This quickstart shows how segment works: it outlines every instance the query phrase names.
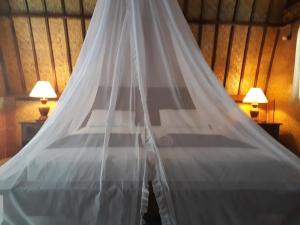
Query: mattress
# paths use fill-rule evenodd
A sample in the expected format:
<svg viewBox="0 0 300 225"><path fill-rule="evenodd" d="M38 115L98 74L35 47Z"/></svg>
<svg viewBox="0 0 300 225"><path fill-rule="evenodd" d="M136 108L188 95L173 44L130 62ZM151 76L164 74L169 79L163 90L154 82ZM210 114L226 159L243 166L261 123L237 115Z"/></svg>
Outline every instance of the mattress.
<svg viewBox="0 0 300 225"><path fill-rule="evenodd" d="M293 168L286 167L283 163L277 161L267 154L262 154L261 150L250 148L189 147L184 149L180 147L166 147L159 150L160 155L168 181L170 196L180 212L190 209L186 215L177 218L181 225L197 225L196 218L200 221L206 218L212 225L218 225L221 221L216 221L204 212L213 209L216 214L222 215L221 219L226 218L227 214L238 214L235 218L240 218L239 222L250 216L249 221L256 221L253 216L261 216L263 224L272 224L268 221L282 216L298 207L300 203L299 183L296 189L291 188L290 180L286 179L287 184L282 182L282 177L289 173L292 181ZM90 158L74 167L76 177L71 177L61 172L68 167L68 162L64 161L52 160L45 155L36 159L33 163L40 164L28 168L28 182L21 185L13 192L21 199L19 203L23 205L27 215L51 215L56 217L68 214L71 218L76 215L76 208L66 205L70 203L70 197L78 205L91 205L85 200L95 198L99 191L99 182L100 170L99 161L95 160L98 154L90 151ZM133 194L138 191L137 187L141 187L141 181L135 179L134 173L128 176L128 171L137 171L136 160L122 166L123 157L127 157L131 149L121 148L114 148L112 152L113 163L107 166L108 177L113 179L105 179L103 185L107 191L103 196L109 202L111 197L121 189L126 193L129 202ZM163 196L154 182L154 190L159 204L162 218L165 204L161 199ZM58 154L66 154L63 159L75 157L72 151L80 149L52 149ZM48 199L49 197L54 204L47 208L42 207L41 202L33 199ZM249 215L247 204L257 210L255 215ZM42 181L49 181L48 175L57 183L49 184ZM70 183L59 186L62 182L66 182L66 178L70 179ZM280 167L279 172L274 176L273 171ZM116 162L121 170L114 170ZM34 203L27 207L29 198ZM37 167L46 168L38 171ZM195 218L191 222L189 218Z"/></svg>
<svg viewBox="0 0 300 225"><path fill-rule="evenodd" d="M294 169L283 162L277 160L269 154L248 144L237 141L220 135L208 134L173 134L172 141L163 142L159 147L159 155L163 165L168 182L171 197L177 207L176 211L183 212L187 209L190 210L176 219L183 225L197 225L199 221L208 220L210 225L228 224L224 221L218 221L206 214L206 210L213 210L217 214L222 215L215 218L225 218L235 214L236 222L240 225L244 218L251 216L248 221L256 221L253 216L260 216L264 224L271 224L270 221L277 218L279 222L282 216L300 206L299 191L300 184L295 184L294 189L292 184ZM52 216L56 218L67 215L73 219L78 213L76 206L94 207L87 199L95 199L99 191L99 181L103 152L100 147L103 134L99 132L93 132L91 144L87 146L68 144L73 142L59 140L52 144L27 165L27 180L13 190L13 195L18 197L19 203L25 210L26 215L35 216ZM136 134L113 133L114 143L108 144L109 150L105 167L105 177L102 184L106 191L102 196L105 202L110 202L112 196L122 190L129 202L140 189L142 184L137 172L143 167L149 147L136 146ZM164 219L165 201L157 182L153 180L153 186L160 208L162 219ZM84 139L86 132L78 132L64 138ZM4 199L6 207L10 207L10 202L14 201L8 193ZM51 199L52 205L45 208L40 199ZM247 211L247 205L257 209L256 215L250 215ZM73 201L74 207L68 204ZM273 171L278 171L275 177ZM228 209L224 206L231 205ZM191 222L189 218L195 218ZM123 135L127 135L125 139Z"/></svg>
<svg viewBox="0 0 300 225"><path fill-rule="evenodd" d="M276 160L273 156L252 146L220 135L182 134L171 134L173 141L164 143L159 146L159 153L169 182L182 183L181 187L192 188L194 186L198 188L210 188L215 185L218 188L235 188L241 188L244 186L247 188L265 188L279 186L283 185L276 180L285 180L288 182L287 178L283 179L288 174L293 177L294 169L282 162ZM149 147L136 146L136 134L112 133L110 139L107 152L103 153L102 148L102 144L104 135L100 133L88 134L89 142L83 142L87 134L85 133L76 133L59 140L51 145L32 160L27 167L27 173L28 181L36 181L40 182L44 181L63 182L98 182L101 169L102 158L107 156L107 177L112 178L116 181L121 180L131 180L132 178L130 171L135 171L139 161L143 162ZM279 171L276 176L273 176L273 171Z"/></svg>

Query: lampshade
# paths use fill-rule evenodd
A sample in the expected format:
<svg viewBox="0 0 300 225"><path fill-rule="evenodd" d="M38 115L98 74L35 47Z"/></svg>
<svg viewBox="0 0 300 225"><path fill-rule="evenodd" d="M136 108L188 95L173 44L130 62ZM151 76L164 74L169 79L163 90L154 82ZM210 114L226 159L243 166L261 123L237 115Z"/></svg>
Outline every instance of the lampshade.
<svg viewBox="0 0 300 225"><path fill-rule="evenodd" d="M34 87L29 95L30 97L39 98L56 98L57 96L54 90L51 85L48 81L38 81Z"/></svg>
<svg viewBox="0 0 300 225"><path fill-rule="evenodd" d="M268 103L268 100L265 95L261 88L251 88L243 100L244 103Z"/></svg>

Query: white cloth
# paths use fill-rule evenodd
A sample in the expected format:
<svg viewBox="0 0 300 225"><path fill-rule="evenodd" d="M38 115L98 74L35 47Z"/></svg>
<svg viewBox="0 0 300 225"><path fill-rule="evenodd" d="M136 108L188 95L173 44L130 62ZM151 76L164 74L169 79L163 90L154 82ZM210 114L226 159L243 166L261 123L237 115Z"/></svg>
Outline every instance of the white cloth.
<svg viewBox="0 0 300 225"><path fill-rule="evenodd" d="M252 121L245 116L219 83L204 59L177 2L173 0L98 0L88 32L72 76L53 113L34 139L0 169L0 193L3 197L3 224L16 225L141 225L148 195L148 181L152 180L155 194L159 204L163 225L249 225L282 224L299 225L300 185L300 159L274 140ZM184 134L180 135L180 130L174 131L174 127L161 127L165 132L177 138L170 149L159 146L156 138L162 130L153 128L161 125L159 111L164 109L179 110L195 110L208 127L214 135L202 131L202 127L195 129L199 121L188 113L181 113L168 119L188 121ZM104 126L91 133L78 131L87 125L93 110L106 110L105 122L94 113L93 124ZM117 111L132 112L134 116L118 117ZM115 129L114 120L122 125L122 130ZM268 184L277 188L260 188Z"/></svg>

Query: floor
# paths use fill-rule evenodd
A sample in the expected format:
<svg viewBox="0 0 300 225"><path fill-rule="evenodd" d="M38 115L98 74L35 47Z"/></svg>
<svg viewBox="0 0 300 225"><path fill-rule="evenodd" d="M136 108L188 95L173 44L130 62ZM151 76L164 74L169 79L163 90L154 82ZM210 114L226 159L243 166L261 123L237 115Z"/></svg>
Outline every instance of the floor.
<svg viewBox="0 0 300 225"><path fill-rule="evenodd" d="M152 222L148 223L147 221L146 225L161 225L161 222Z"/></svg>
<svg viewBox="0 0 300 225"><path fill-rule="evenodd" d="M161 221L160 218L153 219L155 218L151 219L147 218L144 217L145 221L146 221L146 225L161 225Z"/></svg>

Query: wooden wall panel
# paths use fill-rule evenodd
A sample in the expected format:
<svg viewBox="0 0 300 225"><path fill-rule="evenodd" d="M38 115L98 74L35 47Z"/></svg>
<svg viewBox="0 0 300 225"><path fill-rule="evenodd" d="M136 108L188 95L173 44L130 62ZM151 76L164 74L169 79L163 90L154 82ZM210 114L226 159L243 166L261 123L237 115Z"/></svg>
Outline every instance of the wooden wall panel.
<svg viewBox="0 0 300 225"><path fill-rule="evenodd" d="M223 84L229 82L226 86L232 94L236 92L237 80L240 79L238 93L243 94L257 81L257 86L264 86L269 75L271 54L274 47L274 34L268 22L278 22L278 16L282 13L285 0L256 0L257 6L253 7L254 0L178 0L189 23L194 36L201 46L203 54L208 63L214 70L218 78ZM10 5L5 0L0 2L0 12L6 20L13 18L14 22L5 32L12 33L8 38L14 37L15 29L18 42L14 43L14 38L10 40L4 40L5 44L13 43L5 50L5 61L11 61L6 65L9 83L12 87L11 94L21 93L26 94L25 85L28 92L36 80L34 71L39 71L36 76L51 81L57 89L61 92L76 62L85 34L90 22L90 17L94 9L96 0L8 0ZM245 29L250 30L248 37L249 45L244 45L243 40L239 39L245 37L245 30L241 29L230 29L237 26L250 24ZM29 39L28 32L31 18L33 22L33 38ZM261 31L264 27L266 31L266 40L261 44ZM257 47L262 46L261 57L257 58ZM13 11L12 15L2 14L9 11L9 5ZM28 6L30 17L26 15L26 1ZM51 22L51 28L47 28L49 18ZM36 46L37 60L35 59L34 48ZM256 23L252 24L250 17L255 19ZM241 75L241 65L245 72ZM246 46L248 50L241 54ZM44 1L48 10L45 12ZM236 8L237 15L233 16ZM10 47L10 54L6 52ZM65 71L67 65L69 72ZM58 87L55 80L59 81ZM39 61L34 67L35 61ZM258 73L253 72L257 68ZM61 26L63 20L63 31Z"/></svg>
<svg viewBox="0 0 300 225"><path fill-rule="evenodd" d="M267 21L267 17L269 12L269 8L272 0L265 0L263 1L259 1L258 0L257 5L254 15L254 21L257 22L262 22ZM272 8L272 5L271 6Z"/></svg>
<svg viewBox="0 0 300 225"><path fill-rule="evenodd" d="M86 30L88 30L91 20L90 19L86 19L85 22Z"/></svg>
<svg viewBox="0 0 300 225"><path fill-rule="evenodd" d="M84 6L84 12L87 14L92 14L94 10L96 2L96 0L83 0Z"/></svg>
<svg viewBox="0 0 300 225"><path fill-rule="evenodd" d="M55 86L55 79L54 72L52 69L50 54L50 48L48 42L46 28L46 26L44 18L32 18L32 24L33 34L35 42L35 46L37 54L38 65L40 73L40 79L42 80L46 80L50 81L53 86Z"/></svg>
<svg viewBox="0 0 300 225"><path fill-rule="evenodd" d="M205 59L208 64L211 65L212 61L213 49L214 39L215 29L215 25L203 25L202 30L203 28L203 34L201 42L202 44L201 49Z"/></svg>
<svg viewBox="0 0 300 225"><path fill-rule="evenodd" d="M35 64L34 59L33 50L30 39L30 35L28 23L26 18L21 17L17 17L15 18L14 19L14 23L17 37L21 60L21 64L23 69L25 80L26 88L29 92L32 89L35 84L37 80L37 72L35 68Z"/></svg>
<svg viewBox="0 0 300 225"><path fill-rule="evenodd" d="M237 95L241 73L243 58L243 56L245 45L247 30L247 26L239 26L239 25L235 27L235 31L233 39L232 51L230 56L230 60L229 71L227 80L226 85L226 89L230 95Z"/></svg>
<svg viewBox="0 0 300 225"><path fill-rule="evenodd" d="M222 0L221 10L220 15L220 20L223 21L231 21L233 17L235 4L236 4L236 0Z"/></svg>
<svg viewBox="0 0 300 225"><path fill-rule="evenodd" d="M277 28L268 28L267 32L266 39L264 46L261 62L259 70L259 74L257 82L257 86L263 88L264 88L267 78L269 67L271 60L272 51L274 47L274 44L276 37Z"/></svg>
<svg viewBox="0 0 300 225"><path fill-rule="evenodd" d="M70 46L72 63L73 67L75 66L77 59L78 56L80 52L81 47L83 42L82 33L81 20L75 19L68 19L69 38L70 42Z"/></svg>
<svg viewBox="0 0 300 225"><path fill-rule="evenodd" d="M42 1L44 0L27 0L30 13L31 12L42 12L44 11L44 7Z"/></svg>
<svg viewBox="0 0 300 225"><path fill-rule="evenodd" d="M259 54L263 33L263 28L261 27L253 26L251 32L251 36L249 42L249 47L248 52L246 58L245 70L243 79L241 81L240 94L245 95L254 84L255 76L258 63Z"/></svg>
<svg viewBox="0 0 300 225"><path fill-rule="evenodd" d="M194 20L200 20L201 13L202 1L203 0L195 0L193 1L189 1L188 8L188 12L187 14L189 19Z"/></svg>
<svg viewBox="0 0 300 225"><path fill-rule="evenodd" d="M4 61L3 53L1 48L1 44L0 47L0 70L1 70L0 74L1 78L1 83L2 81L1 86L3 91L1 93L3 94L1 95L0 96L6 96L10 94L11 93L10 86L8 80L8 75L6 65Z"/></svg>
<svg viewBox="0 0 300 225"><path fill-rule="evenodd" d="M7 93L7 89L6 91L4 76L5 76L4 74L4 70L2 62L0 60L0 96L5 96Z"/></svg>
<svg viewBox="0 0 300 225"><path fill-rule="evenodd" d="M79 1L81 0L65 0L66 13L67 12L69 14L80 14L80 5Z"/></svg>
<svg viewBox="0 0 300 225"><path fill-rule="evenodd" d="M220 0L203 0L203 2L205 10L203 12L203 19L208 20L215 20L216 18L218 5Z"/></svg>
<svg viewBox="0 0 300 225"><path fill-rule="evenodd" d="M273 0L273 1L270 14L268 20L268 21L272 23L274 22L283 20L284 13L282 9L285 8L286 4L286 0Z"/></svg>
<svg viewBox="0 0 300 225"><path fill-rule="evenodd" d="M62 9L61 0L46 0L46 4L47 6L48 12L53 13L62 13L63 11Z"/></svg>
<svg viewBox="0 0 300 225"><path fill-rule="evenodd" d="M11 11L14 12L26 12L26 8L25 1L23 0L8 0L10 5ZM4 1L6 0L1 0Z"/></svg>
<svg viewBox="0 0 300 225"><path fill-rule="evenodd" d="M7 1L2 0L1 2L0 0L0 12L3 13L8 13L9 11L9 6Z"/></svg>
<svg viewBox="0 0 300 225"><path fill-rule="evenodd" d="M51 35L53 50L54 57L55 61L55 65L57 77L58 92L59 90L60 94L63 90L70 76L67 55L67 51L65 39L64 27L63 20L59 18L51 18L49 20Z"/></svg>
<svg viewBox="0 0 300 225"><path fill-rule="evenodd" d="M252 13L251 10L250 10L254 0L240 0L240 4L238 9L237 18L238 21L249 21L251 14Z"/></svg>
<svg viewBox="0 0 300 225"><path fill-rule="evenodd" d="M223 83L225 71L227 54L228 48L229 39L230 31L230 26L228 25L223 25L219 26L219 33L217 45L217 51L216 58L215 69L214 70L218 79L221 83Z"/></svg>
<svg viewBox="0 0 300 225"><path fill-rule="evenodd" d="M10 26L10 22L8 18L4 17L0 17L0 31L1 29L0 41L1 47L3 54L4 61L7 68L8 78L9 84L11 88L12 93L17 94L15 95L23 93L23 90L20 77L20 73L17 60L17 50L13 40L14 40L13 34Z"/></svg>

